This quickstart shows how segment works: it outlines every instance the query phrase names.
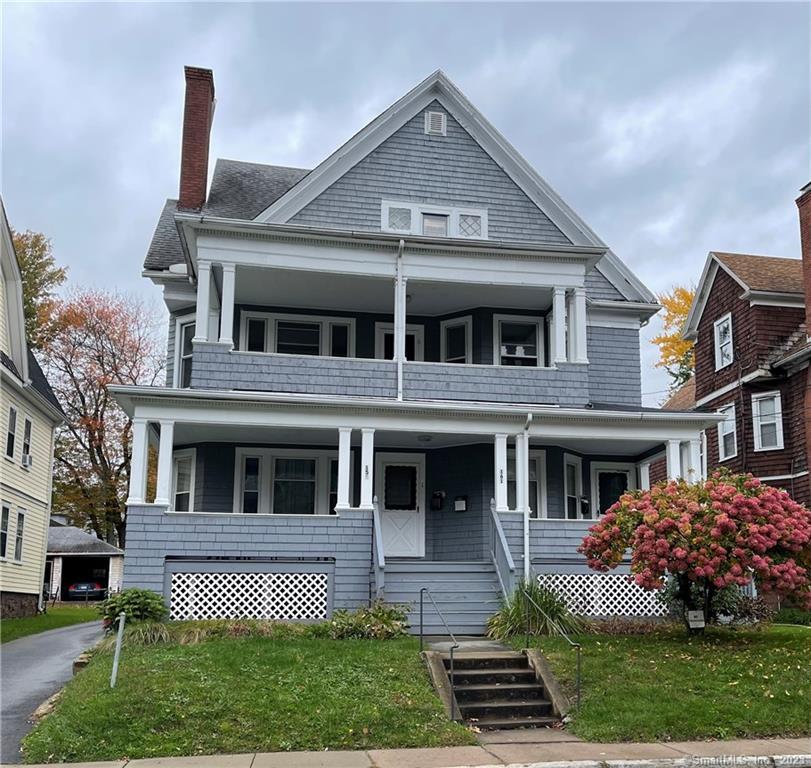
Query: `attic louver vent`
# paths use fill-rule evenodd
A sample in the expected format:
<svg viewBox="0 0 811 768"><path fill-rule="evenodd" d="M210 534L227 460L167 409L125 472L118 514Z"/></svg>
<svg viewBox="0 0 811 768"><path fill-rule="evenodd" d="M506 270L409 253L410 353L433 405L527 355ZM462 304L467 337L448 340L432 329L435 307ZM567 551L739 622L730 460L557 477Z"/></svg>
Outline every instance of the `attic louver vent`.
<svg viewBox="0 0 811 768"><path fill-rule="evenodd" d="M429 110L425 112L425 133L429 135L438 135L445 136L447 128L446 114L442 112L432 111Z"/></svg>

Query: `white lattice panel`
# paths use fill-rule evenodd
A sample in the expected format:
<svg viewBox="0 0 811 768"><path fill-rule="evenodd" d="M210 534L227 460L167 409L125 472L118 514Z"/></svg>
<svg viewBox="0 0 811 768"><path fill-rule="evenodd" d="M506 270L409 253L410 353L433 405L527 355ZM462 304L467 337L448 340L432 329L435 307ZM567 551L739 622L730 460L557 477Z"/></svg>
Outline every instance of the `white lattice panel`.
<svg viewBox="0 0 811 768"><path fill-rule="evenodd" d="M579 615L598 617L624 616L631 617L665 616L668 609L658 600L656 592L646 591L622 574L610 574L585 573L587 574L540 574L537 579L541 585L553 591L563 598L572 612Z"/></svg>
<svg viewBox="0 0 811 768"><path fill-rule="evenodd" d="M327 618L328 578L327 573L173 573L171 578L170 615L171 619L197 619L242 618L276 620L319 620Z"/></svg>

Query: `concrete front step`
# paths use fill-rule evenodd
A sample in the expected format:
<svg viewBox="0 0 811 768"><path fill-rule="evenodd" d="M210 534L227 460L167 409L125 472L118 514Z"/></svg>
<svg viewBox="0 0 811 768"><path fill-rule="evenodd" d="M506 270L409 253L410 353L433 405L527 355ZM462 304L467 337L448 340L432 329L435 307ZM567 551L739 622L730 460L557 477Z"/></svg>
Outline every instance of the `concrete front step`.
<svg viewBox="0 0 811 768"><path fill-rule="evenodd" d="M461 688L468 685L509 684L536 683L535 673L531 669L509 668L498 668L496 669L470 670L455 670L454 675L456 688Z"/></svg>
<svg viewBox="0 0 811 768"><path fill-rule="evenodd" d="M467 703L483 702L494 700L514 699L533 700L541 699L544 692L542 688L534 682L506 683L496 683L478 684L455 686L457 700L460 704Z"/></svg>
<svg viewBox="0 0 811 768"><path fill-rule="evenodd" d="M555 726L560 722L557 717L551 716L503 717L493 716L495 717L487 717L471 720L471 724L475 725L481 730L506 730L522 728L546 728Z"/></svg>

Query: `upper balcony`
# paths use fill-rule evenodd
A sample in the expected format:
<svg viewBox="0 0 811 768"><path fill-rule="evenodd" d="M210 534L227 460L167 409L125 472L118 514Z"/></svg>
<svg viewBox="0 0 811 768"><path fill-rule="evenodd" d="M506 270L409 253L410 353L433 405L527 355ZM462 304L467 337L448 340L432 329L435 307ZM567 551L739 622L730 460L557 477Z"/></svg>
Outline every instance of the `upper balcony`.
<svg viewBox="0 0 811 768"><path fill-rule="evenodd" d="M178 317L175 329L173 384L183 387L271 391L340 396L583 405L589 401L585 279L586 263L595 255L558 249L555 253L503 253L493 244L456 253L423 243L416 247L392 240L373 246L330 248L322 243L283 243L257 253L258 245L211 234L207 240L198 233L197 246L195 311Z"/></svg>

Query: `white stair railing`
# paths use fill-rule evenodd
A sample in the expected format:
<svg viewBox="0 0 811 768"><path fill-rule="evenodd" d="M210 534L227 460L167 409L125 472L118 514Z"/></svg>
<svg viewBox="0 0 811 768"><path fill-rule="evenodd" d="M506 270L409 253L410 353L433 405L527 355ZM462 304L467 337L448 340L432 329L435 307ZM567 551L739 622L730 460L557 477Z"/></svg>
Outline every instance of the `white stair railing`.
<svg viewBox="0 0 811 768"><path fill-rule="evenodd" d="M379 509L378 496L373 496L373 539L372 543L373 561L373 570L375 589L375 595L376 599L382 599L384 595L385 585L385 556L383 543L381 521Z"/></svg>
<svg viewBox="0 0 811 768"><path fill-rule="evenodd" d="M505 598L509 597L515 589L516 569L500 519L496 511L495 500L491 498L490 507L490 555L495 568L501 590Z"/></svg>

